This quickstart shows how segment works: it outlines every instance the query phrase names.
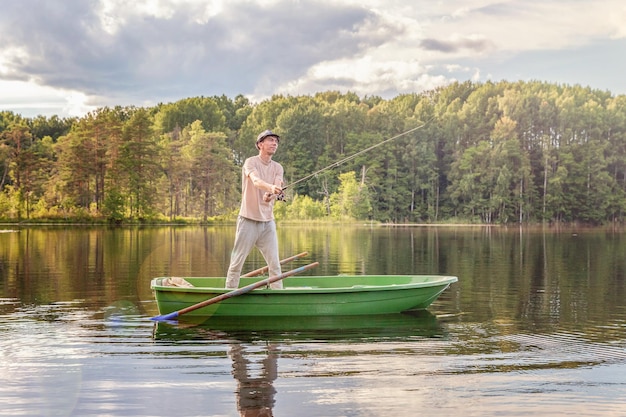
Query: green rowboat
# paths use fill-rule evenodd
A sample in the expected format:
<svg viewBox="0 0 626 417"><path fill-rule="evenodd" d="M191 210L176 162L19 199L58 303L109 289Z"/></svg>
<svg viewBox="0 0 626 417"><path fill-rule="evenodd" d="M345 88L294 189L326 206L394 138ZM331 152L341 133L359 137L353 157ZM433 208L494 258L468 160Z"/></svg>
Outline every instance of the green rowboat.
<svg viewBox="0 0 626 417"><path fill-rule="evenodd" d="M389 314L412 310L426 309L449 285L458 281L457 277L451 276L417 275L340 275L336 276L293 276L283 279L283 289L258 288L246 293L188 312L186 316L207 318L212 317L300 316L344 316ZM188 287L166 285L172 278L160 277L152 279L151 288L154 292L160 314L165 315L181 310L232 291L224 288L225 277L185 277L184 282L192 285ZM241 277L240 288L262 280L257 277L249 278Z"/></svg>

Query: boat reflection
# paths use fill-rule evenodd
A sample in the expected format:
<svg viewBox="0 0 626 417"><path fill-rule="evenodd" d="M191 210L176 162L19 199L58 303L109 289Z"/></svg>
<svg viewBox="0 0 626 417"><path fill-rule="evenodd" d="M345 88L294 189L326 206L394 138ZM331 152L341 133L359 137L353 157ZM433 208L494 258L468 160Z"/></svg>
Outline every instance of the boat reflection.
<svg viewBox="0 0 626 417"><path fill-rule="evenodd" d="M183 339L187 337L196 339L204 335L213 338L235 339L245 342L258 340L273 341L331 340L335 341L348 340L354 341L363 340L389 339L438 338L445 337L445 330L435 315L426 310L394 314L353 316L271 317L264 316L250 317L214 317L200 323L182 320L177 322L155 322L154 338L159 339Z"/></svg>

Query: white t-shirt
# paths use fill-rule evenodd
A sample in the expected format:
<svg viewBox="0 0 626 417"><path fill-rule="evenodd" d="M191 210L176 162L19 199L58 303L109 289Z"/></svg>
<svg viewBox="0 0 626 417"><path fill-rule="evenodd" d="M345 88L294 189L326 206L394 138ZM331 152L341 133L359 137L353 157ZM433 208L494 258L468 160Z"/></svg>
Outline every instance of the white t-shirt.
<svg viewBox="0 0 626 417"><path fill-rule="evenodd" d="M270 202L266 202L262 199L266 191L255 187L249 174L254 173L265 182L282 187L283 181L283 168L279 163L272 160L268 163L263 162L261 158L257 155L246 159L242 168L242 200L239 214L243 217L257 221L269 221L274 219L273 212L273 206L276 199L272 198Z"/></svg>

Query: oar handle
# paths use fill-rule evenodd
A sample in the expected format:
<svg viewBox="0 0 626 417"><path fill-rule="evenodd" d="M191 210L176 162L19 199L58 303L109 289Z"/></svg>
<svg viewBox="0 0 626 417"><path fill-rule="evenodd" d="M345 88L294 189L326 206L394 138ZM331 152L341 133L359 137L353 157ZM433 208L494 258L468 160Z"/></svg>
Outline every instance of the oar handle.
<svg viewBox="0 0 626 417"><path fill-rule="evenodd" d="M274 277L270 277L245 286L209 299L204 301L182 309L168 314L152 317L151 320L160 321L174 320L179 316L194 310L213 304L220 302L226 299L247 293L257 288L270 285L272 283L312 268L318 266L320 262L315 262L310 264L303 266Z"/></svg>
<svg viewBox="0 0 626 417"><path fill-rule="evenodd" d="M252 277L260 275L265 273L269 270L269 266L265 266L263 267L258 269L247 273L243 275L240 276L242 277ZM305 251L296 255L286 258L280 261L281 265L299 258L308 255L308 252Z"/></svg>

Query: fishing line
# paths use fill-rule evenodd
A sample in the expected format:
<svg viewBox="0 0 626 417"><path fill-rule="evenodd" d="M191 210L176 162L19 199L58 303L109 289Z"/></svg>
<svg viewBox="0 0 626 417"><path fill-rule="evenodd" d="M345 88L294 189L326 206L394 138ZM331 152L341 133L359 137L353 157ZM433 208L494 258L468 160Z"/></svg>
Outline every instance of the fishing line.
<svg viewBox="0 0 626 417"><path fill-rule="evenodd" d="M415 131L422 128L430 122L434 117L429 120L421 125L406 131L369 147L358 152L354 154L331 164L290 184L282 188L283 191L297 184L307 180L325 171L336 167L346 162L355 158L360 155L380 146L391 141Z"/></svg>

